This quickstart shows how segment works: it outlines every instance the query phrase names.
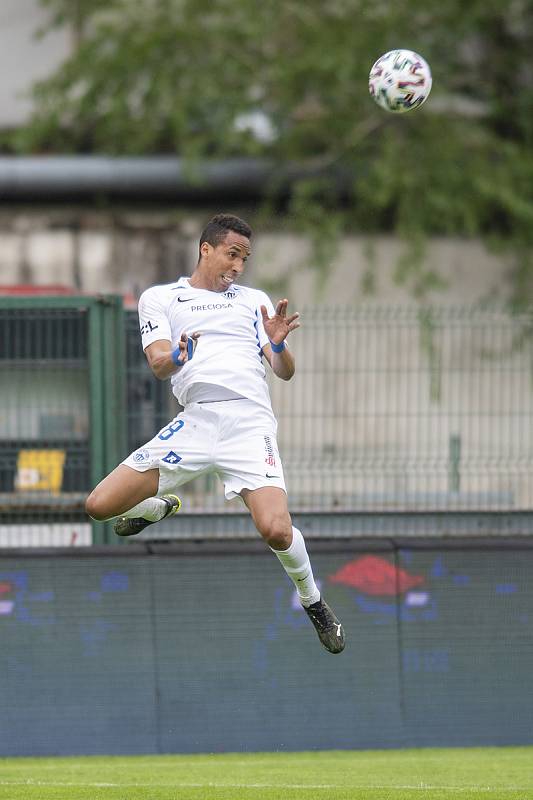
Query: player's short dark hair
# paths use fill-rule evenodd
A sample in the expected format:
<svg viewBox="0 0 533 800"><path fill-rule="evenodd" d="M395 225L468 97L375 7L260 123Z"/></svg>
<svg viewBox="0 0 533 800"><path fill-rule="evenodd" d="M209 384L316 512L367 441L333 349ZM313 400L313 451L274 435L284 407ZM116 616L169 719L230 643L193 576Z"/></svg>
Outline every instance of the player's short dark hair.
<svg viewBox="0 0 533 800"><path fill-rule="evenodd" d="M204 242L208 242L211 246L216 247L225 240L228 232L232 231L249 239L252 237L252 229L244 220L234 215L221 213L213 217L208 223L202 232L199 243L200 249Z"/></svg>

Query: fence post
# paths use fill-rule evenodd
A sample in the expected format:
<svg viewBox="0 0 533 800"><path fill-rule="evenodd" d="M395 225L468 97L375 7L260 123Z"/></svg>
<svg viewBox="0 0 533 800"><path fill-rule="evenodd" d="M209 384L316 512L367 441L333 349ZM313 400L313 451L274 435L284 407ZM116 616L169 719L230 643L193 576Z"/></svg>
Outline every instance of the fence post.
<svg viewBox="0 0 533 800"><path fill-rule="evenodd" d="M127 455L125 451L126 434L125 415L125 371L126 367L125 348L124 317L122 298L114 294L93 299L89 309L89 358L90 380L90 414L91 482L93 487ZM108 544L115 541L111 523L92 522L92 544Z"/></svg>

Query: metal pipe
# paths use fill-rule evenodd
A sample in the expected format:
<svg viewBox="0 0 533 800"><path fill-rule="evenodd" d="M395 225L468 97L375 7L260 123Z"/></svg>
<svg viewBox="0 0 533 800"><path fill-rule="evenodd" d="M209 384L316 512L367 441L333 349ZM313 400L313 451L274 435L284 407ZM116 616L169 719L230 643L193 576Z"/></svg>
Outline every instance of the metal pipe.
<svg viewBox="0 0 533 800"><path fill-rule="evenodd" d="M67 197L79 199L105 195L128 197L155 197L179 199L206 199L219 194L245 198L262 196L273 180L286 185L295 172L288 168L281 173L272 162L258 159L244 159L191 163L177 157L157 156L153 157L45 156L18 157L0 157L0 201L21 199L46 200Z"/></svg>

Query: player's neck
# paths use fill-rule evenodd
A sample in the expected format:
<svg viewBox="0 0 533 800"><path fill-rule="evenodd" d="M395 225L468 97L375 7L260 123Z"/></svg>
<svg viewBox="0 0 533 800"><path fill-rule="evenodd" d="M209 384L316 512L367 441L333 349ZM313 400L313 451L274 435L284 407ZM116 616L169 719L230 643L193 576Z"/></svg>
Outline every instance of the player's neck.
<svg viewBox="0 0 533 800"><path fill-rule="evenodd" d="M216 285L216 281L197 267L188 280L191 287L220 293L224 290Z"/></svg>

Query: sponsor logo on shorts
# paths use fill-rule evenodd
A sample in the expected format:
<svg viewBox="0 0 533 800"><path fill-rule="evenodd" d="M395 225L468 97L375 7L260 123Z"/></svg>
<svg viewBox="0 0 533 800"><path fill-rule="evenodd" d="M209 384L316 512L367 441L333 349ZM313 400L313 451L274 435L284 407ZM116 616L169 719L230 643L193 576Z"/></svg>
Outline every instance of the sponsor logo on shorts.
<svg viewBox="0 0 533 800"><path fill-rule="evenodd" d="M137 451L133 455L133 461L136 463L144 463L150 461L150 455L147 449L142 449Z"/></svg>
<svg viewBox="0 0 533 800"><path fill-rule="evenodd" d="M276 467L276 462L273 444L270 436L264 436L265 448L265 461L269 466Z"/></svg>
<svg viewBox="0 0 533 800"><path fill-rule="evenodd" d="M183 459L173 451L170 451L166 456L161 459L162 461L172 465L178 463Z"/></svg>

